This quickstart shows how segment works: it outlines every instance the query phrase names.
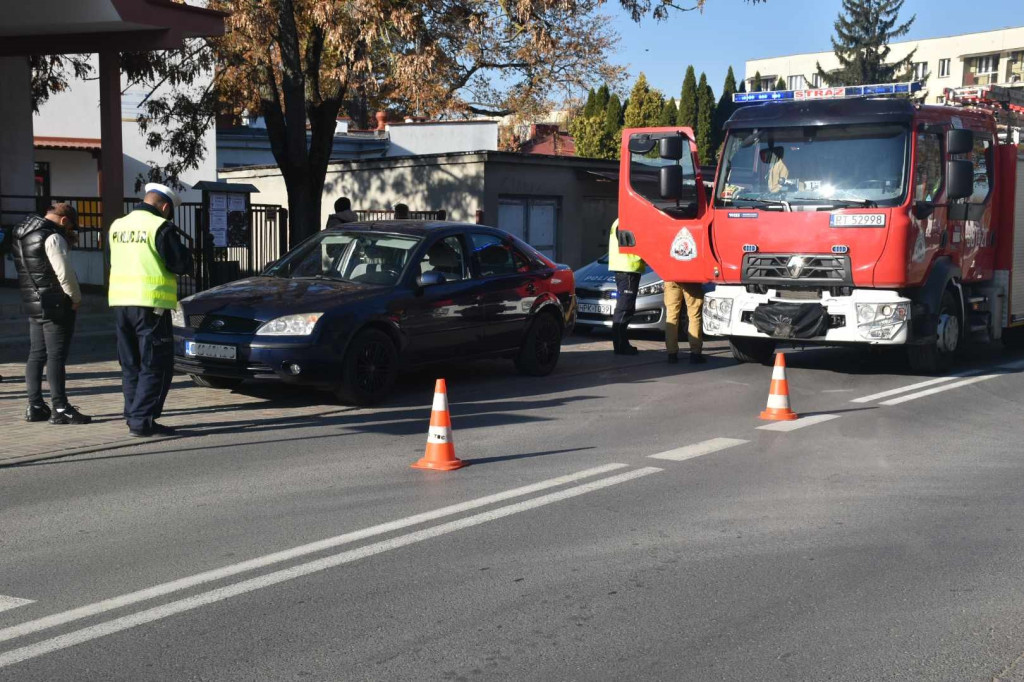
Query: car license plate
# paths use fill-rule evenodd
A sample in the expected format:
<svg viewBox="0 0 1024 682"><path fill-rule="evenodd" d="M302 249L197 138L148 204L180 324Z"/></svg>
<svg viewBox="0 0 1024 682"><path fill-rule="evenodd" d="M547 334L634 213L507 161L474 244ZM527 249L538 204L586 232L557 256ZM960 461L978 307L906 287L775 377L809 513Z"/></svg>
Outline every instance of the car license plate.
<svg viewBox="0 0 1024 682"><path fill-rule="evenodd" d="M830 219L830 227L884 227L886 224L886 215L883 213L872 213L870 214L831 214Z"/></svg>
<svg viewBox="0 0 1024 682"><path fill-rule="evenodd" d="M227 345L200 343L192 341L185 341L185 356L230 360L235 360L237 356L237 350L235 346Z"/></svg>
<svg viewBox="0 0 1024 682"><path fill-rule="evenodd" d="M578 309L580 313L587 313L605 315L613 315L613 306L609 304L578 303Z"/></svg>

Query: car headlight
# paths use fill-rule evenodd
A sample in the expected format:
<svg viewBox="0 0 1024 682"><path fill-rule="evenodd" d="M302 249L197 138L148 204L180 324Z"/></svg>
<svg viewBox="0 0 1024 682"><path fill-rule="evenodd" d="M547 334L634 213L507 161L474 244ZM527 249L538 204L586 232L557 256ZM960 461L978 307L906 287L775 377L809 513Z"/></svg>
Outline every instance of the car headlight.
<svg viewBox="0 0 1024 682"><path fill-rule="evenodd" d="M185 323L184 312L180 304L175 309L171 311L171 319L172 327L181 328L185 328Z"/></svg>
<svg viewBox="0 0 1024 682"><path fill-rule="evenodd" d="M660 281L653 284L647 285L639 288L638 294L642 297L660 294L664 292L664 281Z"/></svg>
<svg viewBox="0 0 1024 682"><path fill-rule="evenodd" d="M324 313L305 313L280 317L265 323L257 329L256 335L269 336L307 336L312 333L318 321Z"/></svg>
<svg viewBox="0 0 1024 682"><path fill-rule="evenodd" d="M871 304L857 303L856 309L858 324L858 331L863 338L871 340L891 340L901 331L909 316L909 303L889 303Z"/></svg>

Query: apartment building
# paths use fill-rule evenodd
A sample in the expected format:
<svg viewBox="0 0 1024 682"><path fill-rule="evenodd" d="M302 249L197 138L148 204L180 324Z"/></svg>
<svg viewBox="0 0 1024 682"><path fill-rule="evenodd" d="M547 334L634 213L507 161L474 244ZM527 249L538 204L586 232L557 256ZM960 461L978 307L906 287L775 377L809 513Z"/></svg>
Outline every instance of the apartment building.
<svg viewBox="0 0 1024 682"><path fill-rule="evenodd" d="M925 80L925 102L932 104L944 103L944 89L976 85L1005 84L1018 84L1024 88L1024 26L953 36L891 43L890 61L898 61L914 50L914 80ZM819 62L826 71L838 68L839 63L832 51L748 60L745 66L745 77L748 89L753 89L755 75L760 73L762 90L773 90L780 77L787 83L787 89L794 90L819 87L823 84L817 75L816 66Z"/></svg>

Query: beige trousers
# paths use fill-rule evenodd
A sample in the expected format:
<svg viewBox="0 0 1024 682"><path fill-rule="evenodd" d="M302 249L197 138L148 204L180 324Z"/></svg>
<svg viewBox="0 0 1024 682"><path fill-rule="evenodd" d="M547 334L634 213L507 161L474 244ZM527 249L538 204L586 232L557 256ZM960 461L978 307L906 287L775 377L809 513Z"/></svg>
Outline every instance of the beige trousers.
<svg viewBox="0 0 1024 682"><path fill-rule="evenodd" d="M678 353L678 346L679 328L684 300L688 319L688 336L690 352L696 354L700 354L703 346L702 319L702 309L704 297L703 285L694 283L680 283L664 281L664 301L666 309L666 345L669 353Z"/></svg>

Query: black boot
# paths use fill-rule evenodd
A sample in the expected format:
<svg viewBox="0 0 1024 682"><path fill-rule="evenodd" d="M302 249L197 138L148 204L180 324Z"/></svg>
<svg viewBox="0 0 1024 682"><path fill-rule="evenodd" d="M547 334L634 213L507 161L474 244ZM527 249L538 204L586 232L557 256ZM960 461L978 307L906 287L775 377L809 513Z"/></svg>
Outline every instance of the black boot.
<svg viewBox="0 0 1024 682"><path fill-rule="evenodd" d="M29 405L26 410L25 420L28 422L41 422L49 420L51 416L51 410L49 406L44 403L37 405Z"/></svg>
<svg viewBox="0 0 1024 682"><path fill-rule="evenodd" d="M631 345L628 338L628 326L625 322L617 325L613 325L613 335L615 335L615 353L621 355L634 356L638 354L638 349Z"/></svg>

